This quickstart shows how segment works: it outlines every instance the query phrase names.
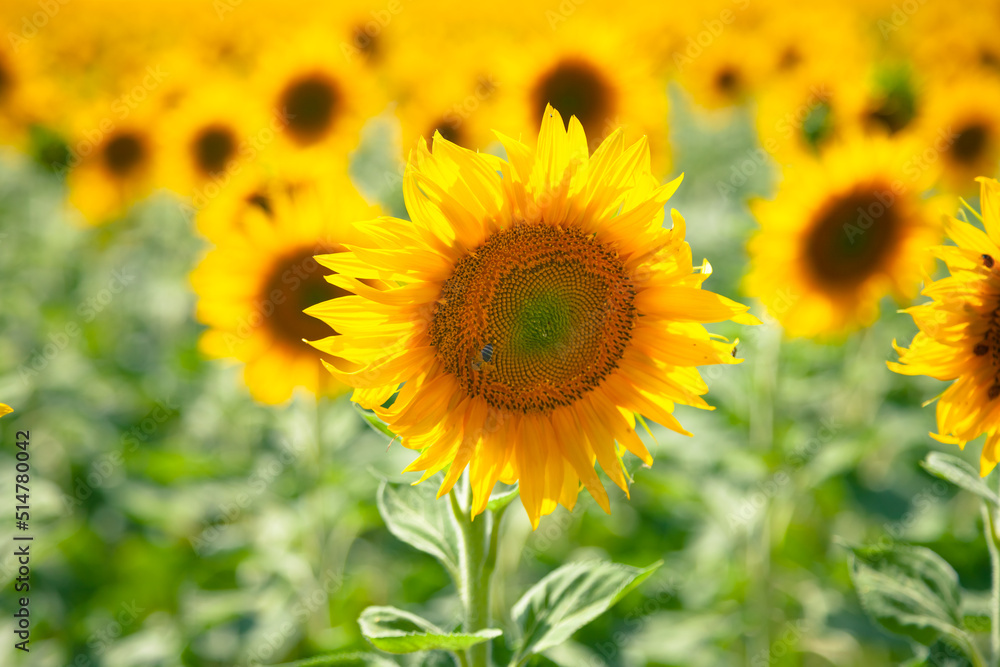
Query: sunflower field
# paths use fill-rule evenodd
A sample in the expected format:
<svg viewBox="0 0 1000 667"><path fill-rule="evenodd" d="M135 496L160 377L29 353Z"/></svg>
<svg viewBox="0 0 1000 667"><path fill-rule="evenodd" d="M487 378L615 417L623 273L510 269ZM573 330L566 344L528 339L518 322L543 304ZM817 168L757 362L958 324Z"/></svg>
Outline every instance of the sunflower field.
<svg viewBox="0 0 1000 667"><path fill-rule="evenodd" d="M783 0L462 2L458 0L342 0L305 3L264 0L5 0L0 7L0 490L4 520L0 525L0 667L459 667L1000 666L1000 338L1000 7L998 0L880 0L812 4Z"/></svg>

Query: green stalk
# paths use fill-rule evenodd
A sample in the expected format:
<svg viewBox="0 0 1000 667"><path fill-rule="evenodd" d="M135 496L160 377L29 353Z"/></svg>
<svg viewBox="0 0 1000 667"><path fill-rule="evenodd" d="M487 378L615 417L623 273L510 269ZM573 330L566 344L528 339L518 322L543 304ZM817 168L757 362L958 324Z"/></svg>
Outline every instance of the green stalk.
<svg viewBox="0 0 1000 667"><path fill-rule="evenodd" d="M488 567L487 544L487 524L490 518L488 511L481 515L475 521L470 518L471 511L463 508L453 490L450 494L451 507L462 536L460 559L461 594L464 614L463 631L470 634L489 627L490 617L489 582L493 567ZM491 642L484 642L468 649L466 653L468 667L488 667L491 663ZM495 534L496 530L489 536L490 552L494 551ZM496 557L493 552L493 565Z"/></svg>
<svg viewBox="0 0 1000 667"><path fill-rule="evenodd" d="M991 611L990 640L992 664L1000 664L1000 623L1000 548L998 550L995 520L987 504L984 500L982 509L986 542L990 557L991 569Z"/></svg>

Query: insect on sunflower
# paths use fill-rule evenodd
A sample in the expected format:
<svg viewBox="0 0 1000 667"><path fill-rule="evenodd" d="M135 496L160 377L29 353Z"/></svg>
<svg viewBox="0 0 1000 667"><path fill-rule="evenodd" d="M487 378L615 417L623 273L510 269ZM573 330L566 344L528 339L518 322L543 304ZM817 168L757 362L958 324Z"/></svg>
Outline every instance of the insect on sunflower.
<svg viewBox="0 0 1000 667"><path fill-rule="evenodd" d="M595 462L628 494L622 455L627 449L649 465L653 459L635 432L636 415L644 415L675 431L690 435L673 415L675 403L708 408L698 365L735 363L731 344L708 334L701 323L729 320L757 323L745 306L700 288L710 273L708 264L694 269L681 214L672 211L673 228L663 229L664 206L682 179L661 186L651 174L646 140L626 148L621 130L612 133L591 156L582 125L574 116L567 129L557 110L545 109L536 150L498 133L509 160L465 150L435 135L431 150L422 139L411 154L402 185L411 221L383 218L355 225L364 240L318 260L336 272L328 280L353 294L308 309L340 333L313 344L337 359L327 366L338 379L356 388L353 400L375 411L406 446L422 453L406 470L424 472L421 480L448 469L438 495L447 493L468 466L474 516L484 510L495 482L519 483L522 500L533 526L559 504L573 508L581 482L606 512L610 499L595 472ZM380 289L361 281L382 280ZM382 407L398 389L398 395L389 407Z"/></svg>

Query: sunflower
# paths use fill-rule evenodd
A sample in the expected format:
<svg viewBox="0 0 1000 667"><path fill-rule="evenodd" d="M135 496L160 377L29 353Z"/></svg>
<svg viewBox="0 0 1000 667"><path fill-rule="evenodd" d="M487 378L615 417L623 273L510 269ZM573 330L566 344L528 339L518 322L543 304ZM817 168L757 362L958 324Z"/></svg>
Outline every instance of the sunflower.
<svg viewBox="0 0 1000 667"><path fill-rule="evenodd" d="M980 174L996 175L1000 152L1000 82L985 86L982 78L970 79L958 79L934 84L928 91L926 108L918 122L916 131L928 150L936 156L940 155L944 181L951 190L968 195L974 177Z"/></svg>
<svg viewBox="0 0 1000 667"><path fill-rule="evenodd" d="M983 433L987 435L980 459L981 475L986 476L1000 461L1000 376L1000 325L996 319L1000 307L1000 269L995 258L1000 257L1000 185L993 179L977 178L981 185L981 219L986 233L972 225L952 218L946 223L946 233L957 246L939 246L933 253L947 265L950 275L930 284L922 293L933 301L906 309L920 329L908 349L896 346L900 362L888 362L888 367L895 372L906 375L927 375L943 381L955 381L939 396L936 410L938 433L930 435L938 441L963 446Z"/></svg>
<svg viewBox="0 0 1000 667"><path fill-rule="evenodd" d="M594 460L627 495L628 487L621 457L626 448L649 465L651 456L633 429L639 413L688 436L672 413L676 403L708 408L697 365L735 363L732 345L709 335L700 323L728 320L757 323L744 306L699 288L710 272L708 265L694 269L681 215L672 211L673 229L663 230L664 205L682 179L662 185L652 176L646 139L626 149L621 130L613 132L591 156L581 121L571 117L568 132L560 114L550 106L544 113L536 151L498 132L509 161L469 151L435 135L430 151L422 140L411 154L402 186L411 221L384 218L356 225L363 241L319 260L337 273L330 281L353 294L307 310L341 332L313 344L339 360L327 366L335 377L356 388L353 400L376 411L407 447L422 452L406 471L424 471L421 481L448 468L438 495L447 493L468 466L473 494L472 516L483 511L495 482L519 482L524 505L533 526L559 504L573 508L581 482L606 512L610 510L607 493L596 475ZM384 289L370 288L362 280L383 279ZM380 407L399 389L391 407Z"/></svg>
<svg viewBox="0 0 1000 667"><path fill-rule="evenodd" d="M774 201L754 201L752 209L762 228L748 244L752 265L746 280L746 292L761 299L791 337L836 334L871 323L878 317L878 301L889 292L901 300L915 296L927 257L925 250L940 239L936 200L922 200L921 195L934 181L934 172L926 166L920 171L907 145L885 138L852 136L826 150L818 160L804 161L787 171Z"/></svg>
<svg viewBox="0 0 1000 667"><path fill-rule="evenodd" d="M768 63L765 57L767 50L760 47L756 36L730 28L721 32L717 38L710 36L711 40L705 48L688 43L672 57L677 71L677 79L698 106L708 109L723 109L744 103L755 93L767 70ZM705 34L706 28L697 35Z"/></svg>
<svg viewBox="0 0 1000 667"><path fill-rule="evenodd" d="M157 150L157 136L160 118L159 105L151 101L134 109L120 105L118 99L112 102L99 104L76 119L75 128L70 134L66 176L69 201L83 216L87 223L95 225L103 223L124 214L132 203L150 194L156 186L159 178L162 153Z"/></svg>
<svg viewBox="0 0 1000 667"><path fill-rule="evenodd" d="M164 160L164 182L175 191L196 201L209 197L226 185L264 150L281 126L277 116L268 117L251 105L234 105L233 101L246 94L244 87L229 81L211 81L188 96L165 118L162 145Z"/></svg>
<svg viewBox="0 0 1000 667"><path fill-rule="evenodd" d="M275 43L263 58L264 64L257 77L268 115L278 118L279 128L274 139L272 154L284 173L307 174L316 160L326 160L331 155L345 154L356 147L360 139L360 129L367 120L382 111L385 103L370 71L357 59L349 60L341 53L337 44L325 30L311 29L298 32L291 44Z"/></svg>
<svg viewBox="0 0 1000 667"><path fill-rule="evenodd" d="M305 308L340 295L343 291L327 283L325 270L312 257L340 249L353 238L347 221L378 213L361 200L346 176L323 175L320 186L298 185L294 187L274 183L262 193L261 203L249 206L239 221L225 230L216 228L216 244L191 274L191 283L198 297L197 318L209 327L199 344L205 355L215 358L235 358L245 364L244 377L252 396L263 403L275 404L288 400L297 386L314 393L337 393L341 388L322 368L314 350L303 342L303 338L313 339L328 334L325 325L302 313Z"/></svg>
<svg viewBox="0 0 1000 667"><path fill-rule="evenodd" d="M0 29L8 37L0 42L0 145L12 145L25 148L29 127L33 124L45 123L54 114L52 110L57 106L54 100L56 90L51 80L39 71L39 56L37 47L31 43L23 44L10 38L18 33L3 29L8 27L0 18Z"/></svg>
<svg viewBox="0 0 1000 667"><path fill-rule="evenodd" d="M918 101L921 91L917 81L907 65L890 65L886 63L881 63L871 71L870 80L861 111L860 124L868 131L893 135L911 129L918 112Z"/></svg>
<svg viewBox="0 0 1000 667"><path fill-rule="evenodd" d="M498 97L505 94L502 84L488 68L483 68L477 60L466 66L457 66L427 80L424 76L401 100L397 110L402 129L402 146L405 154L416 145L418 138L430 139L437 131L446 139L465 148L484 149L495 140L484 121ZM423 65L416 65L424 71L433 71L433 64L426 60Z"/></svg>
<svg viewBox="0 0 1000 667"><path fill-rule="evenodd" d="M665 174L669 161L669 144L667 135L668 105L666 80L655 71L653 62L643 53L634 48L626 34L615 30L605 22L574 16L574 21L558 25L558 30L530 36L501 63L496 76L499 93L488 121L493 127L512 132L532 126L550 103L564 118L577 117L589 138L591 152L617 128L622 127L629 136L647 136L653 157L655 174Z"/></svg>
<svg viewBox="0 0 1000 667"><path fill-rule="evenodd" d="M845 62L837 68L815 66L777 79L762 90L758 98L756 124L761 145L783 166L811 159L856 127L863 104L862 96L852 82L853 78L842 73L851 66Z"/></svg>

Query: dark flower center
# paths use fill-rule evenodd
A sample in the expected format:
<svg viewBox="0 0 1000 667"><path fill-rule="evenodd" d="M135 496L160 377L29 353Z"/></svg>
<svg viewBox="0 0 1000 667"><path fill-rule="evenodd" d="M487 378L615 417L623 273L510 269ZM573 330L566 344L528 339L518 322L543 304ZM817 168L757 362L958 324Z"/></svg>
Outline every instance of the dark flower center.
<svg viewBox="0 0 1000 667"><path fill-rule="evenodd" d="M342 97L339 87L332 79L321 73L313 73L298 78L288 85L281 96L280 105L286 116L286 131L297 142L303 145L314 143L323 138L333 127L342 103Z"/></svg>
<svg viewBox="0 0 1000 667"><path fill-rule="evenodd" d="M542 76L534 88L533 94L534 104L539 114L543 114L546 104L551 104L563 117L567 124L571 116L577 117L588 136L598 136L602 130L602 125L609 121L614 112L615 102L612 88L603 75L592 65L584 60L570 59L562 61Z"/></svg>

